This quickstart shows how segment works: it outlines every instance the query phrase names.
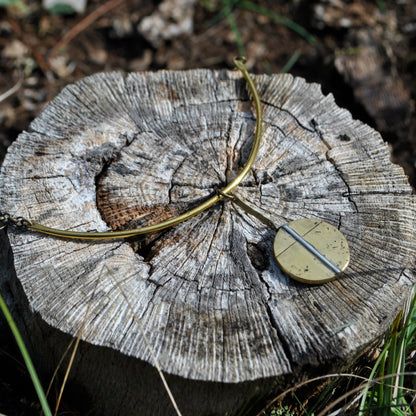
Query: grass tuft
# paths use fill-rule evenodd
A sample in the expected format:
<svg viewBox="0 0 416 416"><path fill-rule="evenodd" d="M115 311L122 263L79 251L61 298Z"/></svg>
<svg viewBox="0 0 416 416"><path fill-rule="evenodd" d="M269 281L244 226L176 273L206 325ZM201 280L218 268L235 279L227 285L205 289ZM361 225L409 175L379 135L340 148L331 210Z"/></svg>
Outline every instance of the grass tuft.
<svg viewBox="0 0 416 416"><path fill-rule="evenodd" d="M416 390L409 385L416 379L416 372L407 371L407 367L411 367L410 362L416 351L416 290L413 294L390 328L383 341L383 346L370 371L358 363L356 358L349 366L351 371L352 363L359 374L349 373L330 374L305 381L287 390L271 400L258 416L273 416L277 415L296 416L335 416L339 415L370 416L408 416L416 414ZM334 380L327 384L323 391L316 400L312 399L316 394L316 383L320 382L322 387L330 379ZM295 395L296 391L303 389L308 385L313 387L307 388L306 400L301 400ZM304 403L310 403L307 409Z"/></svg>
<svg viewBox="0 0 416 416"><path fill-rule="evenodd" d="M370 382L377 376L383 381L377 383L368 383L367 387L361 401L359 409L359 415L372 414L376 416L386 416L393 415L402 416L414 414L410 404L406 397L411 389L406 389L404 385L405 379L405 374L406 359L415 348L416 344L415 338L416 334L416 297L414 293L412 299L406 305L394 322L386 338L383 349L373 368L369 378ZM411 401L414 402L415 398Z"/></svg>
<svg viewBox="0 0 416 416"><path fill-rule="evenodd" d="M315 38L304 28L290 19L267 8L259 5L252 1L240 0L223 0L219 2L212 0L200 0L201 6L211 12L217 11L217 14L211 22L211 24L215 24L225 18L227 21L234 36L239 55L242 56L246 56L244 44L240 31L233 14L234 10L244 10L266 16L275 22L285 26L299 35L312 45L316 44ZM293 63L298 59L297 52L292 56L296 57Z"/></svg>

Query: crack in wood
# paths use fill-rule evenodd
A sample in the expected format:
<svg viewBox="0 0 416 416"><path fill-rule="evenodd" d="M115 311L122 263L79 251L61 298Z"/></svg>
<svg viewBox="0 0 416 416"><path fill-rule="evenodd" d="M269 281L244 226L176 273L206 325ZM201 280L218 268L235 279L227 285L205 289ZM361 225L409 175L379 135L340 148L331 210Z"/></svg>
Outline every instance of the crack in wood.
<svg viewBox="0 0 416 416"><path fill-rule="evenodd" d="M307 126L302 123L301 122L291 111L286 109L282 106L279 106L263 99L261 99L261 103L266 106L269 106L287 114L296 122L298 126L305 130L310 132L314 132L314 129Z"/></svg>
<svg viewBox="0 0 416 416"><path fill-rule="evenodd" d="M339 167L334 159L329 156L329 152L332 148L328 142L324 137L324 135L321 130L317 121L313 117L310 122L315 132L328 149L325 153L326 160L331 163L334 168L338 174L339 177L347 189L347 191L342 194L342 196L347 195L347 198L355 213L359 213L358 206L351 196L352 196L351 190L350 186L348 182L345 178L345 174L343 172Z"/></svg>

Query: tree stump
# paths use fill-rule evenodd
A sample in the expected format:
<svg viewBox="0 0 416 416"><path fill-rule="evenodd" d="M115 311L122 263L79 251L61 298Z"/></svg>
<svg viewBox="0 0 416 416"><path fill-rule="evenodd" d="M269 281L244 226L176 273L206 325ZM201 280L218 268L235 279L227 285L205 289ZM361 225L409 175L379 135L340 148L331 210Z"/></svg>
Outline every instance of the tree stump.
<svg viewBox="0 0 416 416"><path fill-rule="evenodd" d="M3 291L7 280L39 366L49 371L56 365L70 339L80 332L82 341L71 376L89 396L99 415L162 415L173 413L142 332L146 335L184 415L234 414L255 393L283 389L304 378L338 369L387 329L410 294L414 281L415 220L416 202L402 169L390 162L388 149L379 134L336 106L332 95L323 96L319 86L289 75L253 76L263 104L264 117L262 145L252 170L234 193L279 225L298 218L311 217L329 221L345 234L351 249L351 265L340 278L324 285L310 286L293 281L280 271L273 256L274 231L225 199L203 213L175 227L131 241L81 241L61 239L12 228L2 233ZM245 80L235 71L193 70L122 75L117 72L93 75L65 88L10 148L0 174L0 210L53 227L82 231L124 229L155 223L190 209L225 186L244 165L253 142L255 119Z"/></svg>

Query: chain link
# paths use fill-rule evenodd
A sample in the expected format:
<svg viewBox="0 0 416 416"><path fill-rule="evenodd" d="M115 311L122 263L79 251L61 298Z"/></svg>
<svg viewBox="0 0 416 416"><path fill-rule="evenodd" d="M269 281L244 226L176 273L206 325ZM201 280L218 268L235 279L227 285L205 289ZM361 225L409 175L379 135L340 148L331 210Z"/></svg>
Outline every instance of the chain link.
<svg viewBox="0 0 416 416"><path fill-rule="evenodd" d="M20 217L14 217L8 213L0 213L0 230L5 229L8 225L12 225L18 228L26 228L30 226L31 222L23 217L19 216Z"/></svg>

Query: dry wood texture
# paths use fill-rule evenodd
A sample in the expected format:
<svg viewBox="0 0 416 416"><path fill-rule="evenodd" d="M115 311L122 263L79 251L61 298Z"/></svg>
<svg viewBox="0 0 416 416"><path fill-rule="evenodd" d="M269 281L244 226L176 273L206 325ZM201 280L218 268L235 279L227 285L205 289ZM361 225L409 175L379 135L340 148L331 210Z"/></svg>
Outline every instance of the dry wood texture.
<svg viewBox="0 0 416 416"><path fill-rule="evenodd" d="M95 401L112 396L115 389L122 392L114 403L103 405L102 414L156 414L165 412L150 354L139 327L143 327L163 370L170 375L172 387L184 412L195 415L233 412L243 404L254 387L269 388L276 376L282 387L312 373L336 370L389 327L414 284L415 200L402 169L389 162L389 151L379 134L336 106L332 96L322 96L319 86L288 75L254 76L264 108L264 134L260 151L252 171L235 193L278 224L304 217L321 218L340 228L350 243L352 262L344 276L323 286L308 286L292 281L279 270L272 255L273 231L226 200L183 224L137 241L76 242L10 229L2 241L3 248L11 247L6 276L18 301L36 349L53 361L61 352L57 346L82 328L83 346L73 378L84 384ZM220 189L243 167L253 140L255 120L244 80L236 72L198 70L123 75L116 73L94 75L64 89L11 147L0 174L1 210L59 228L83 231L126 228L159 221L191 208Z"/></svg>

